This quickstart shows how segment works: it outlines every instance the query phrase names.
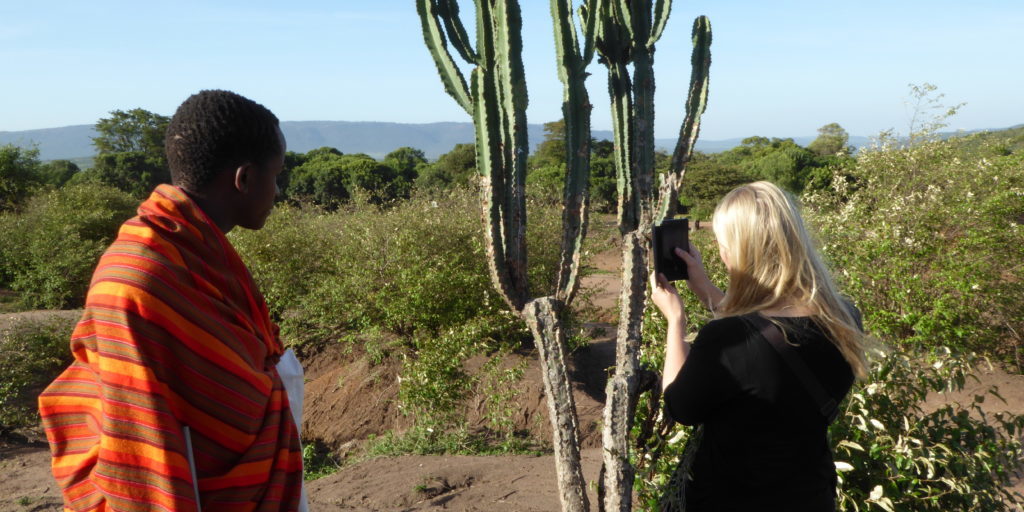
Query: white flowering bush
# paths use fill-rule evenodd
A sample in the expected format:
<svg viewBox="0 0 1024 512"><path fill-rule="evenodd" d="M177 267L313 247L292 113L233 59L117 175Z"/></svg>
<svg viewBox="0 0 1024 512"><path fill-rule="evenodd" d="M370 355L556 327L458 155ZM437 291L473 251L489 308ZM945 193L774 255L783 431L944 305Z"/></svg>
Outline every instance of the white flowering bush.
<svg viewBox="0 0 1024 512"><path fill-rule="evenodd" d="M1024 271L1024 153L1005 154L1005 141L990 136L973 136L943 141L929 141L910 147L896 147L892 140L882 140L879 147L862 152L855 166L836 176L831 190L804 197L809 217L820 234L825 253L845 291L853 297L874 333L901 345L928 348L940 346L992 354L1021 366L1021 320L1024 316Z"/></svg>

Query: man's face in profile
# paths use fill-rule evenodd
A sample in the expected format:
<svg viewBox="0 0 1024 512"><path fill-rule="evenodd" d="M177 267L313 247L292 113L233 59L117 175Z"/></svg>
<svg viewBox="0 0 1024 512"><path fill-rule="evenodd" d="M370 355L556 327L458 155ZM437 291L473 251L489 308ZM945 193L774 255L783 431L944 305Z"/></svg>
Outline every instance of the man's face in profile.
<svg viewBox="0 0 1024 512"><path fill-rule="evenodd" d="M245 228L257 230L263 227L273 208L276 199L280 192L277 182L278 178L283 171L286 148L286 141L279 127L276 129L282 151L263 162L255 164L250 175L247 192L245 195L239 225Z"/></svg>

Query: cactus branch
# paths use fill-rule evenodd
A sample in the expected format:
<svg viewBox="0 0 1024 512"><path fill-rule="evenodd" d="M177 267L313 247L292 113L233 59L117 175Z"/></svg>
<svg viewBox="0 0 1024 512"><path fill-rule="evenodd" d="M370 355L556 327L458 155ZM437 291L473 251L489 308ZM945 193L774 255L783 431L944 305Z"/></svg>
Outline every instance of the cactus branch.
<svg viewBox="0 0 1024 512"><path fill-rule="evenodd" d="M659 40L665 29L670 14L672 1L670 0L656 0L654 8L654 17L652 33L646 44L647 48L652 48L655 43Z"/></svg>
<svg viewBox="0 0 1024 512"><path fill-rule="evenodd" d="M527 104L527 93L522 60L521 21L518 2L514 0L494 0L494 39L496 79L501 123L502 141L501 149L504 161L503 169L506 189L503 217L503 233L510 276L516 295L516 303L521 307L526 302L528 293L527 273L525 180L528 148L526 112Z"/></svg>
<svg viewBox="0 0 1024 512"><path fill-rule="evenodd" d="M457 0L433 0L437 2L437 12L444 22L447 33L452 44L459 53L462 58L468 62L476 64L480 58L470 44L469 38L459 15L459 8Z"/></svg>
<svg viewBox="0 0 1024 512"><path fill-rule="evenodd" d="M571 0L551 0L559 75L563 83L563 118L565 122L566 166L566 179L563 197L563 228L562 249L555 297L567 303L571 301L578 287L582 243L586 233L587 213L589 202L590 148L590 113L592 108L585 85L587 62L582 60L572 12ZM584 33L588 28L584 24Z"/></svg>
<svg viewBox="0 0 1024 512"><path fill-rule="evenodd" d="M595 44L598 28L597 18L601 9L601 5L605 0L591 0L580 6L578 13L580 19L583 27L583 36L584 42L581 62L586 66L592 61L595 50Z"/></svg>
<svg viewBox="0 0 1024 512"><path fill-rule="evenodd" d="M672 161L672 171L681 174L692 155L694 146L699 134L701 116L706 109L709 85L709 72L711 61L710 47L712 40L711 24L706 16L700 16L695 19L692 32L693 48L691 59L692 72L686 106L686 113Z"/></svg>
<svg viewBox="0 0 1024 512"><path fill-rule="evenodd" d="M434 0L417 0L417 8L421 21L425 43L429 50L436 65L446 91L468 113L472 115L473 109L468 88L465 79L448 50L446 38L438 20L439 16Z"/></svg>
<svg viewBox="0 0 1024 512"><path fill-rule="evenodd" d="M704 16L700 16L695 19L692 32L693 50L691 58L691 78L686 105L686 114L680 129L679 139L673 154L670 173L664 177L660 187L659 210L656 218L666 218L675 214L678 203L678 193L686 166L692 155L699 133L701 117L706 108L708 96L711 57L710 48L712 40L712 33L709 20Z"/></svg>

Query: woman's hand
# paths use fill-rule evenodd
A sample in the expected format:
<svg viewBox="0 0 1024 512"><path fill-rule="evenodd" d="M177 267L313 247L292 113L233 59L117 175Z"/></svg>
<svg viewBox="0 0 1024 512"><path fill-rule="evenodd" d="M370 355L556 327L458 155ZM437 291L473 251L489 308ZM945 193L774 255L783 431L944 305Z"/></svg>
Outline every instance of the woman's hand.
<svg viewBox="0 0 1024 512"><path fill-rule="evenodd" d="M662 390L666 389L676 378L689 352L689 345L684 340L686 329L686 319L684 305L676 289L666 278L663 273L651 274L652 301L656 305L667 320L665 359L662 374Z"/></svg>
<svg viewBox="0 0 1024 512"><path fill-rule="evenodd" d="M675 287L666 278L662 273L652 274L651 279L652 301L670 323L685 319L685 312L683 303Z"/></svg>
<svg viewBox="0 0 1024 512"><path fill-rule="evenodd" d="M688 287L698 298L703 303L708 306L709 310L713 310L715 305L720 301L724 294L710 280L703 265L702 256L697 248L690 242L688 252L679 248L675 248L675 254L686 263L688 276L687 283Z"/></svg>

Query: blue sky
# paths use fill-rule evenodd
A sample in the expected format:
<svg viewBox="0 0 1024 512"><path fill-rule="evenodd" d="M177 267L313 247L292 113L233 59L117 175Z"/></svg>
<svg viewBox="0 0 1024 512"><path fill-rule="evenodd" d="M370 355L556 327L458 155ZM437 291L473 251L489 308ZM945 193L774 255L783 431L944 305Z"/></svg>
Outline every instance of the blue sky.
<svg viewBox="0 0 1024 512"><path fill-rule="evenodd" d="M0 59L5 70L0 85L0 132L93 123L111 110L140 107L169 116L187 95L204 88L228 88L265 104L283 120L330 120L406 122L469 121L468 116L445 94L423 42L413 0L281 2L261 1L70 1L0 2ZM967 102L950 126L955 129L997 128L1024 123L1024 58L1020 54L1024 4L1021 0L828 2L824 1L676 1L665 36L656 48L657 137L672 137L677 133L689 76L690 28L695 15L709 15L714 33L710 101L701 136L705 138L812 135L819 126L836 121L854 135L873 135L887 128L906 133L909 116L905 107L909 83L934 83L949 103ZM560 118L561 84L557 81L547 0L523 0L524 54L530 99L529 123L542 123ZM609 129L605 71L595 60L587 83L594 103L593 128ZM462 0L463 15L472 15L473 2Z"/></svg>

